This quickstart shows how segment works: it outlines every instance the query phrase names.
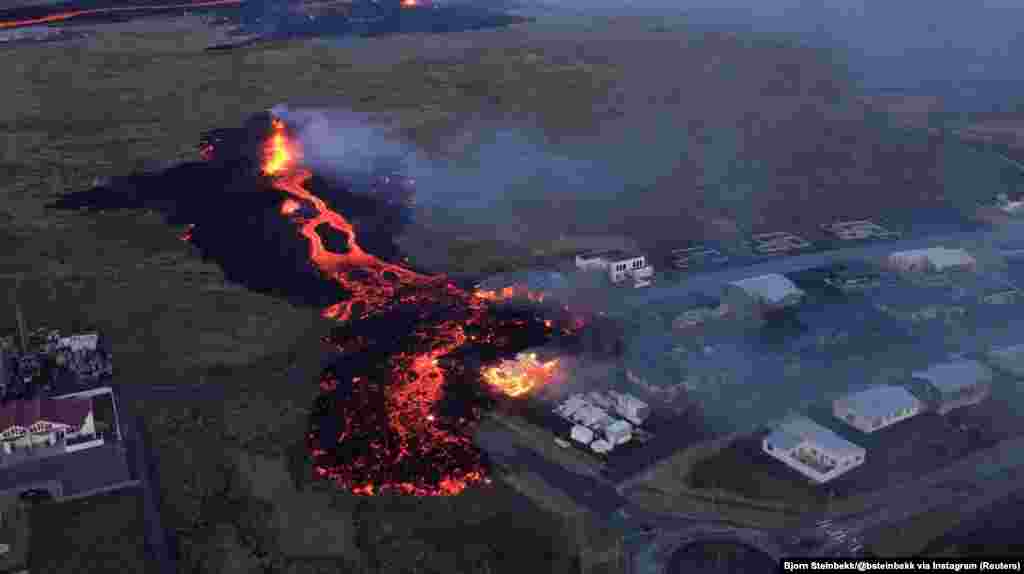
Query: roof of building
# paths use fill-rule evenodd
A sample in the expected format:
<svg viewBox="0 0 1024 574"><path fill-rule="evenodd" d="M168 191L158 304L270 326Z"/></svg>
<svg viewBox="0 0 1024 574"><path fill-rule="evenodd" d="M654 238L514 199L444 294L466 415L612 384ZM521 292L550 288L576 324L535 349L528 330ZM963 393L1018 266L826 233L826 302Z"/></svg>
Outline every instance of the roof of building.
<svg viewBox="0 0 1024 574"><path fill-rule="evenodd" d="M876 386L865 390L849 394L839 399L845 406L861 416L870 417L888 416L897 411L907 408L917 408L921 407L921 402L902 386Z"/></svg>
<svg viewBox="0 0 1024 574"><path fill-rule="evenodd" d="M609 249L603 250L585 252L578 255L581 259L603 259L613 261L619 261L644 257L644 254L637 251L630 251L619 249Z"/></svg>
<svg viewBox="0 0 1024 574"><path fill-rule="evenodd" d="M0 406L0 432L15 426L27 428L38 421L44 421L77 427L82 424L92 409L92 399L59 399L37 398L25 400L11 401Z"/></svg>
<svg viewBox="0 0 1024 574"><path fill-rule="evenodd" d="M953 362L934 365L925 370L913 372L912 376L927 381L944 393L952 392L981 383L990 382L993 377L992 371L986 366L976 360L962 360Z"/></svg>
<svg viewBox="0 0 1024 574"><path fill-rule="evenodd" d="M779 302L792 295L801 296L805 293L790 280L781 274L767 274L731 282L730 284L739 288L748 293L765 299L771 302Z"/></svg>
<svg viewBox="0 0 1024 574"><path fill-rule="evenodd" d="M976 259L963 249L957 248L932 247L920 249L895 252L890 255L890 260L926 258L933 266L940 269L972 264Z"/></svg>
<svg viewBox="0 0 1024 574"><path fill-rule="evenodd" d="M784 450L794 448L805 441L837 455L861 455L865 454L865 449L844 439L837 434L806 417L798 416L787 420L779 425L767 438L775 447Z"/></svg>

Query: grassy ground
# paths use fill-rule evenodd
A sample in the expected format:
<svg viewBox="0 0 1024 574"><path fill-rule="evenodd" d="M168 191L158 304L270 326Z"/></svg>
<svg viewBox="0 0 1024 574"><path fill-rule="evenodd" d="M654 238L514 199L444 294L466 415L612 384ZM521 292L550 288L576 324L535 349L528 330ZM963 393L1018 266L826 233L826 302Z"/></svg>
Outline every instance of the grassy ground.
<svg viewBox="0 0 1024 574"><path fill-rule="evenodd" d="M144 554L142 507L141 495L132 490L64 503L43 503L32 510L31 519L32 534L29 561L31 571L51 573L116 572L150 572L152 565Z"/></svg>

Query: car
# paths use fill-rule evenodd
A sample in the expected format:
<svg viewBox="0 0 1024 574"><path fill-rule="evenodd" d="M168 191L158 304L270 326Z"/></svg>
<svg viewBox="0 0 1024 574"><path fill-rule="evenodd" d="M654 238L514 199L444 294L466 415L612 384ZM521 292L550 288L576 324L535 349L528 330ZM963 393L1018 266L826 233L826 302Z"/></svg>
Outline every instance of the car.
<svg viewBox="0 0 1024 574"><path fill-rule="evenodd" d="M53 501L53 495L48 489L29 489L19 493L19 498L24 501L36 503Z"/></svg>

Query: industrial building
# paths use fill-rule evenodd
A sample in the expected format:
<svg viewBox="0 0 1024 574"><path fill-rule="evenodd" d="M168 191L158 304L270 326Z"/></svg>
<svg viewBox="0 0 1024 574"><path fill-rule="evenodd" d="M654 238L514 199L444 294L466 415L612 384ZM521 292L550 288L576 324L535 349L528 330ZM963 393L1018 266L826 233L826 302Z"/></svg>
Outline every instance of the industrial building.
<svg viewBox="0 0 1024 574"><path fill-rule="evenodd" d="M803 416L787 419L762 440L762 451L784 463L817 483L825 483L863 464L866 456L865 449L844 439L832 431Z"/></svg>
<svg viewBox="0 0 1024 574"><path fill-rule="evenodd" d="M605 250L577 255L575 259L576 267L581 270L590 271L602 271L607 273L610 280L613 284L623 284L629 279L636 288L649 285L654 272L653 268L648 262L645 255L638 253L619 250Z"/></svg>
<svg viewBox="0 0 1024 574"><path fill-rule="evenodd" d="M833 401L833 413L836 418L865 433L871 433L917 415L923 410L923 403L903 387L893 386L877 386L862 391L849 394Z"/></svg>
<svg viewBox="0 0 1024 574"><path fill-rule="evenodd" d="M768 274L731 282L726 286L725 295L726 302L730 307L738 309L754 309L762 311L770 311L798 305L805 298L805 292L797 287L791 280L780 274Z"/></svg>
<svg viewBox="0 0 1024 574"><path fill-rule="evenodd" d="M964 249L953 249L942 247L933 247L922 249L895 252L889 255L887 262L893 269L903 272L934 272L938 273L962 270L974 270L977 264L976 259Z"/></svg>
<svg viewBox="0 0 1024 574"><path fill-rule="evenodd" d="M912 376L927 383L934 393L937 412L943 415L957 408L977 404L990 396L993 373L988 367L977 361L971 360L960 360L952 362L934 365L925 370L913 372Z"/></svg>

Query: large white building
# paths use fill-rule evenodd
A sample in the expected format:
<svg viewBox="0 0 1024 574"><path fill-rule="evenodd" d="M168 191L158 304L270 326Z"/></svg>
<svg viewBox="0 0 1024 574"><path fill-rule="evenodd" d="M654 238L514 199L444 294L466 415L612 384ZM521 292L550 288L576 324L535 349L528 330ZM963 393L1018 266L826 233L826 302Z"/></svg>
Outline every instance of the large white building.
<svg viewBox="0 0 1024 574"><path fill-rule="evenodd" d="M953 249L942 247L929 248L895 252L889 255L888 262L891 267L904 272L939 272L974 269L977 263L975 258L963 249Z"/></svg>
<svg viewBox="0 0 1024 574"><path fill-rule="evenodd" d="M846 440L830 430L805 417L800 416L785 421L762 441L762 451L781 461L817 483L825 483L863 464L866 456L865 449Z"/></svg>
<svg viewBox="0 0 1024 574"><path fill-rule="evenodd" d="M864 433L871 433L917 415L923 410L923 403L903 387L893 386L877 386L862 391L849 394L833 401L833 415Z"/></svg>
<svg viewBox="0 0 1024 574"><path fill-rule="evenodd" d="M652 266L647 262L645 255L638 253L619 250L606 250L577 255L575 261L578 269L587 270L603 271L607 273L611 282L617 284L632 278L636 286L644 286L649 284L654 271Z"/></svg>
<svg viewBox="0 0 1024 574"><path fill-rule="evenodd" d="M927 382L934 391L937 399L937 413L945 414L957 408L977 404L989 396L993 374L988 367L975 360L961 360L932 366L926 370L914 372L913 377Z"/></svg>
<svg viewBox="0 0 1024 574"><path fill-rule="evenodd" d="M738 307L742 307L744 298L760 307L768 309L775 309L793 306L798 304L803 300L805 293L786 277L779 274L767 274L730 282L726 289L726 296Z"/></svg>

